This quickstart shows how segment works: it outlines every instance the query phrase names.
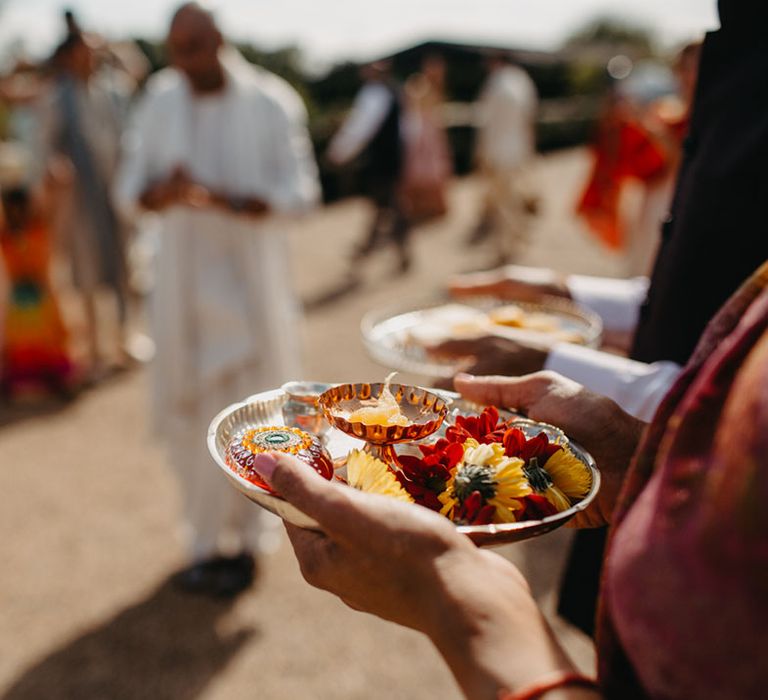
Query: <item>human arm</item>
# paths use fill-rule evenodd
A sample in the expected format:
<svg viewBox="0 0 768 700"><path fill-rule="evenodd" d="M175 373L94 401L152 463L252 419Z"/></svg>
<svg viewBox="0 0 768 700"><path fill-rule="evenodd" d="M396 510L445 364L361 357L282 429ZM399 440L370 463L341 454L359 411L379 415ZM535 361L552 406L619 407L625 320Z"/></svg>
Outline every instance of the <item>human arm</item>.
<svg viewBox="0 0 768 700"><path fill-rule="evenodd" d="M272 85L264 101L258 104L264 108L258 111L262 136L260 155L269 171L269 176L259 188L227 189L224 184L213 185L195 180L185 168L178 166L168 179L153 183L141 196L142 204L147 208L157 208L152 200L156 196L161 208L171 204L180 203L190 207L215 209L240 216L259 217L275 214L300 214L316 205L320 197L320 190L317 168L306 124L306 111L298 95L288 86Z"/></svg>
<svg viewBox="0 0 768 700"><path fill-rule="evenodd" d="M476 338L445 341L429 349L433 355L464 359L464 371L483 376L494 375L516 376L529 374L543 370L553 371L577 382L589 390L610 399L632 416L647 422L651 420L658 406L669 391L683 369L674 362L641 363L627 358L569 343L559 343L547 349L524 342L494 335Z"/></svg>
<svg viewBox="0 0 768 700"><path fill-rule="evenodd" d="M158 117L150 87L147 93L139 102L130 117L128 127L123 135L121 147L122 157L115 179L114 198L121 213L129 218L143 209L154 211L159 211L170 205L178 196L179 183L171 184L172 179L180 174L175 171L169 175L163 175L154 164L156 150L150 140L157 127Z"/></svg>
<svg viewBox="0 0 768 700"><path fill-rule="evenodd" d="M559 343L551 349L544 364L544 369L554 371L578 382L591 391L605 396L616 402L623 410L644 421L650 422L658 406L669 391L682 370L682 366L670 361L660 361L649 364L571 344ZM565 281L570 297L578 303L592 310L600 316L604 325L604 342L614 347L627 346L639 319L640 308L647 294L649 280L644 277L621 279L574 275L569 275Z"/></svg>
<svg viewBox="0 0 768 700"><path fill-rule="evenodd" d="M351 161L362 151L381 125L386 117L393 98L387 87L379 83L371 83L364 86L357 95L350 111L341 127L332 139L327 152L328 159L335 165L343 165Z"/></svg>
<svg viewBox="0 0 768 700"><path fill-rule="evenodd" d="M551 349L543 365L543 369L556 372L578 382L591 391L610 398L629 414L643 421L650 422L656 410L682 371L681 365L668 361L662 361L649 364L567 343L559 343Z"/></svg>
<svg viewBox="0 0 768 700"><path fill-rule="evenodd" d="M180 163L169 172L161 170L154 152L158 145L153 140L158 108L151 100L145 100L138 107L131 121L131 126L125 137L123 146L124 156L116 181L115 195L122 211L129 217L138 210L159 212L178 204L199 208L216 208L232 213L255 216L263 215L269 211L269 206L264 199L254 196L234 196L225 192L215 190L195 180L184 165Z"/></svg>
<svg viewBox="0 0 768 700"><path fill-rule="evenodd" d="M320 524L322 533L286 526L304 577L313 585L337 595L350 606L422 632L433 641L468 698L480 700L496 700L501 689L516 692L556 672L574 670L537 607L520 572L511 563L492 553L476 548L445 519L428 509L357 491L323 479L295 459L285 455L259 455L253 465L281 495ZM592 698L599 697L594 691L569 687L543 694L545 700Z"/></svg>
<svg viewBox="0 0 768 700"><path fill-rule="evenodd" d="M160 168L157 162L156 151L158 145L154 141L160 109L149 92L138 105L131 119L122 143L123 157L117 174L115 186L115 198L121 211L128 217L142 210L160 212L174 205L183 203L193 206L209 206L211 197L207 189L195 182L185 167L180 163L168 172Z"/></svg>

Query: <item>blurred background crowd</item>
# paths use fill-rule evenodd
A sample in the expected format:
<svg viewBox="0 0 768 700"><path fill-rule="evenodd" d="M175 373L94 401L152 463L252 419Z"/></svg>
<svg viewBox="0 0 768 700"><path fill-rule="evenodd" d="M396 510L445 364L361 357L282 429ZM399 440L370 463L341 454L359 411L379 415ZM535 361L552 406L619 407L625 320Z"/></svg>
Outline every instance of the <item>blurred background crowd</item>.
<svg viewBox="0 0 768 700"><path fill-rule="evenodd" d="M597 18L572 33L556 51L519 50L493 45L426 40L366 63L340 63L319 76L303 60L298 46L267 52L247 43L236 47L244 58L285 78L303 98L325 203L355 195L369 196L378 212L367 235L349 255L357 260L385 244L389 234L400 251L400 270L409 270L408 231L414 225L446 215L449 179L475 171L485 180L484 205L466 243L491 245L499 263L513 260L537 209L537 192L527 176L535 154L590 143L595 161L575 210L605 246L626 256L626 275L647 274L655 252L658 226L669 203L696 75L698 44L658 47L650 30L610 18ZM169 63L163 42L155 40L107 40L67 11L61 16L61 40L46 58L30 58L19 41L5 47L0 96L4 206L3 271L3 395L8 398L38 378L43 389L66 397L110 372L151 356L153 346L135 321L141 314L140 300L152 283L152 235L137 220L118 211L113 192L132 112L149 77ZM392 93L392 131L386 134L378 105L368 99L373 85ZM33 308L24 292L39 295L37 328L18 314ZM394 210L396 220L387 233L387 215ZM39 333L38 344L24 333Z"/></svg>
<svg viewBox="0 0 768 700"><path fill-rule="evenodd" d="M211 464L203 442L208 421L226 404L306 375L329 381L379 378L359 347L357 322L369 307L443 291L451 274L531 262L560 270L632 277L650 274L686 136L703 30L712 16L693 17L672 36L663 32L663 8L654 23L600 14L590 5L546 47L530 48L521 29L518 40L428 36L356 50L349 61L340 46L331 59L316 61L298 45L266 49L240 29L228 42L208 9L193 4L156 13L154 35L128 38L113 26L103 34L88 12L39 4L55 41L0 35L0 421L0 469L24 468L24 476L4 477L14 500L3 529L17 573L3 584L25 610L11 621L20 630L41 600L57 608L65 599L41 583L25 588L36 570L28 554L14 554L9 541L41 523L24 518L37 499L27 475L41 468L22 446L48 444L49 431L58 436L72 483L62 493L110 504L90 524L100 528L120 502L121 483L97 497L86 483L103 466L101 445L118 443L146 468L152 491L131 492L144 536L159 532L166 555L130 549L142 537L131 529L102 544L77 585L85 592L96 586L104 569L125 571L119 599L103 598L98 615L88 611L87 593L78 593L56 632L62 648L53 651L42 622L0 669L0 688L13 698L92 697L196 697L205 691L233 698L253 676L240 669L216 691L212 680L239 648L264 653L259 635L228 633L231 600L258 578L258 554L273 552L281 545L275 526L233 492ZM139 650L120 647L159 625L200 639L200 650L186 649L176 661L161 662L149 696L132 687L119 663L136 672L146 660ZM277 589L298 587L296 568L283 556L264 585L282 614L302 615ZM367 691L367 681L352 674L342 683L323 675L310 697L404 697ZM153 586L152 576L127 584L136 568L174 577L137 605L120 612L125 599ZM79 563L75 555L49 558L51 570L66 578ZM532 576L549 592L559 568L535 564ZM177 590L211 595L213 607L189 608ZM75 543L84 524L64 511L56 515ZM307 628L319 633L338 610L320 607ZM291 682L273 679L262 697L290 697ZM179 487L155 482L165 460L176 468ZM132 563L123 570L113 559L117 542L128 543ZM495 21L525 26L522 12L504 7ZM419 659L430 653L406 637L390 639ZM264 620L265 635L290 645L292 637L273 633L281 622ZM163 456L153 454L147 425L166 443ZM0 0L0 27L21 3ZM409 663L408 655L384 655L383 665ZM121 470L122 451L108 452L110 465ZM72 663L88 667L79 680L68 671ZM311 330L300 335L301 302ZM374 632L352 626L350 640ZM377 376L338 376L343 368ZM56 446L44 448L47 462L55 462ZM320 643L306 658L325 659ZM197 608L199 627L183 619ZM425 666L436 678L440 671L433 658ZM291 659L270 652L278 668ZM545 544L535 562L553 556ZM184 522L179 545L174 522ZM184 671L195 658L199 674Z"/></svg>

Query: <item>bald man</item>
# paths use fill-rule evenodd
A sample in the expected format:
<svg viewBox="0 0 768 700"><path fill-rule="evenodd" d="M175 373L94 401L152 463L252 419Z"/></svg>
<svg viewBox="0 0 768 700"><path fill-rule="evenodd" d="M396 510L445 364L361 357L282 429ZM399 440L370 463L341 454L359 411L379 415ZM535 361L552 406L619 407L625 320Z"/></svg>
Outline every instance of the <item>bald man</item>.
<svg viewBox="0 0 768 700"><path fill-rule="evenodd" d="M319 191L316 168L305 124L305 109L298 95L280 79L249 64L225 44L212 15L198 4L185 4L173 16L167 42L172 66L152 77L137 112L118 186L119 198L125 209L149 210L158 216L162 227L150 316L158 353L153 364L154 424L167 445L182 486L190 565L176 580L186 588L218 595L233 595L251 584L255 552L270 546L277 534L264 513L237 494L212 464L205 447L207 424L225 405L300 376L297 304L290 283L286 241L279 225L281 215L304 211L316 202Z"/></svg>

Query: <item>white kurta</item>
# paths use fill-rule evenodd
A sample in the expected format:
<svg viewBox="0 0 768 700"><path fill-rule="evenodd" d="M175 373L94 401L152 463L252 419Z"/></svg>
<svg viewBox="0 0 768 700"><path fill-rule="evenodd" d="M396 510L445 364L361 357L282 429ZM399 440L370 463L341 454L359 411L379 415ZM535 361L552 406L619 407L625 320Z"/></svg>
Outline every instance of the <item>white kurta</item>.
<svg viewBox="0 0 768 700"><path fill-rule="evenodd" d="M534 124L538 102L535 85L523 69L511 65L498 68L492 72L482 90L477 105L477 157L482 168L496 172L515 172L526 165L535 153Z"/></svg>
<svg viewBox="0 0 768 700"><path fill-rule="evenodd" d="M476 116L477 130L476 160L486 184L485 211L492 218L498 251L503 257L512 258L517 255L527 227L526 207L529 196L526 170L535 152L535 135L534 128L537 106L537 95L535 85L524 70L515 66L508 65L495 69L489 76L478 99Z"/></svg>
<svg viewBox="0 0 768 700"><path fill-rule="evenodd" d="M162 214L150 318L157 349L152 371L154 425L167 443L183 488L188 535L193 557L202 558L224 549L260 548L269 529L264 527L265 515L232 489L208 456L205 443L207 424L221 408L250 394L276 386L301 375L298 307L290 282L287 243L279 225L279 214L302 211L316 202L319 193L316 168L305 125L303 105L291 88L274 76L256 69L230 53L225 56L226 88L222 93L203 97L194 96L184 78L173 70L163 71L150 82L127 143L127 156L118 182L118 197L125 207L133 205L152 182L167 177L178 166L185 168L196 181L228 195L261 197L276 213L258 220L221 211L174 206Z"/></svg>

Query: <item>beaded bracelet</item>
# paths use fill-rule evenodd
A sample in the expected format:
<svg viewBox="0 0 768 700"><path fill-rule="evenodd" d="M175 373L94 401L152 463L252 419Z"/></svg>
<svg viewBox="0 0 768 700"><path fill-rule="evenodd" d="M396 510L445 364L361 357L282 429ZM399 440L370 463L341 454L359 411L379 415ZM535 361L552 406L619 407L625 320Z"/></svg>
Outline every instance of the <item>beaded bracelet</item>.
<svg viewBox="0 0 768 700"><path fill-rule="evenodd" d="M514 693L502 690L499 694L499 700L535 700L549 691L569 686L573 686L596 690L600 690L596 681L576 672L568 671L559 671Z"/></svg>

